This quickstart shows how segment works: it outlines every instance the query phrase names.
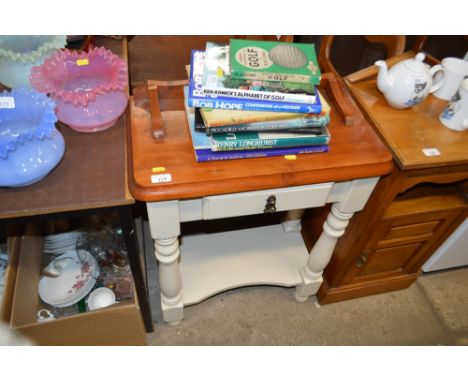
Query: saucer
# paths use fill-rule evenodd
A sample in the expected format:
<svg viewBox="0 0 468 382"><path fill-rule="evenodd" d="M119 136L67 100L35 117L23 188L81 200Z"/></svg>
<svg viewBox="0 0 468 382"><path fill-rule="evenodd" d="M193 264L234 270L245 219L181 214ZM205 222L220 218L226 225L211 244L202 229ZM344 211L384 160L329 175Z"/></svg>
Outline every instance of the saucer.
<svg viewBox="0 0 468 382"><path fill-rule="evenodd" d="M85 297L91 291L95 284L99 273L99 267L97 262L89 252L82 250L77 251L69 251L58 257L55 261L59 261L66 258L70 258L66 267L60 270L60 275L57 277L42 276L39 282L39 295L42 300L51 306L60 307L65 307L73 305Z"/></svg>

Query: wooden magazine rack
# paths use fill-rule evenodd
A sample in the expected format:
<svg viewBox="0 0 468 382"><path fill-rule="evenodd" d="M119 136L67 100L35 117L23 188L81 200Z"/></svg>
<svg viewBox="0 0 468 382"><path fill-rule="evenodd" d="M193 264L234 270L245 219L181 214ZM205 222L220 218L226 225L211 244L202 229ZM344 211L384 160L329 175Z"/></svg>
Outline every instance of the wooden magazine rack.
<svg viewBox="0 0 468 382"><path fill-rule="evenodd" d="M151 80L147 80L146 84L134 89L134 94L135 104L142 107L150 113L153 137L157 139L163 137L165 127L162 119L161 112L165 110L183 110L183 86L190 85L188 80L165 81ZM341 118L346 126L351 126L353 123L353 110L348 100L343 93L343 84L336 77L333 73L323 73L319 88L323 92L325 97L330 100L333 107Z"/></svg>

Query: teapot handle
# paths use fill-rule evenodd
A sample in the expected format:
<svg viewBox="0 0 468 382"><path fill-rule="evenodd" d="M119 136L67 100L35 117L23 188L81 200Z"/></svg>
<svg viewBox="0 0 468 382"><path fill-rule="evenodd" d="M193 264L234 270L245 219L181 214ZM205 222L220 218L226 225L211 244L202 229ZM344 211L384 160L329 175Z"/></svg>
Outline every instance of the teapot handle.
<svg viewBox="0 0 468 382"><path fill-rule="evenodd" d="M430 73L434 80L435 78L435 74L439 72L442 72L442 76L438 76L438 77L437 81L433 84L429 92L430 93L432 93L436 91L443 85L444 79L444 69L441 64L437 65L436 65L431 68L430 69Z"/></svg>

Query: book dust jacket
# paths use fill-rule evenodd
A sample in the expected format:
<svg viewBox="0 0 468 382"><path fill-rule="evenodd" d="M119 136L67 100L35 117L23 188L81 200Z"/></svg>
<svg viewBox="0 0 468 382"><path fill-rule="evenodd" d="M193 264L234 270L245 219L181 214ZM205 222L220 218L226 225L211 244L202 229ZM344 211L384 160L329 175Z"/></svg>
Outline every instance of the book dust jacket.
<svg viewBox="0 0 468 382"><path fill-rule="evenodd" d="M250 79L283 82L291 82L306 83L315 85L319 84L321 75L316 56L314 44L293 43L289 43L270 41L259 41L230 39L230 55L231 77L239 79Z"/></svg>

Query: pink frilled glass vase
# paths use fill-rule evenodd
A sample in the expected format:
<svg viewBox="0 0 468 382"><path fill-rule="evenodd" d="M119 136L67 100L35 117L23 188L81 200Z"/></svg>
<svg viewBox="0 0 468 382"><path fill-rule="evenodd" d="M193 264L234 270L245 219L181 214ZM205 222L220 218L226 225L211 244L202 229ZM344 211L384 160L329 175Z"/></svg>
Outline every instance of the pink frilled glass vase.
<svg viewBox="0 0 468 382"><path fill-rule="evenodd" d="M103 47L99 47L86 52L78 52L65 49L57 53L48 59L41 65L32 68L30 78L31 84L37 91L48 94L57 104L56 112L58 120L73 129L80 132L95 132L104 130L114 125L125 110L128 100L128 95L126 89L128 82L127 66L122 59Z"/></svg>

